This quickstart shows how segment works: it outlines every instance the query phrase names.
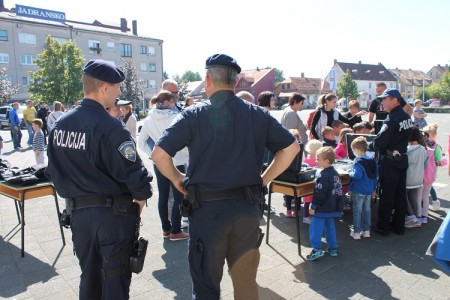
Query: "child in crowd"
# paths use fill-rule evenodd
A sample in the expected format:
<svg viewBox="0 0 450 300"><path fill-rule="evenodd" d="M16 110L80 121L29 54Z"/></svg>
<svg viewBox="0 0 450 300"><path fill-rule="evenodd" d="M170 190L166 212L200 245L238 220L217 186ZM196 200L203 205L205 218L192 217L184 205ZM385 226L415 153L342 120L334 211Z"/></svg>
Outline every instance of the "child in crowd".
<svg viewBox="0 0 450 300"><path fill-rule="evenodd" d="M424 169L428 156L422 134L417 126L413 126L408 148L407 147L408 163L409 163L406 177L407 201L407 215L405 221L405 228L412 228L421 227L422 205L422 195L424 176Z"/></svg>
<svg viewBox="0 0 450 300"><path fill-rule="evenodd" d="M423 185L421 199L422 210L421 223L425 225L428 221L429 204L430 192L431 191L433 182L435 181L437 168L434 156L435 150L429 147L426 147L427 152L428 155L425 167L424 174ZM426 136L424 132L423 134L424 141ZM426 142L425 145L426 146Z"/></svg>
<svg viewBox="0 0 450 300"><path fill-rule="evenodd" d="M42 131L42 129L43 123L41 119L37 118L32 121L32 127L35 133L34 134L33 139L33 143L32 145L35 156L36 162L38 164L44 164L45 159L44 144L44 135Z"/></svg>
<svg viewBox="0 0 450 300"><path fill-rule="evenodd" d="M324 147L329 146L333 148L333 149L337 147L336 140L335 142L334 135L334 131L332 127L327 126L323 128L321 134L322 132L322 144Z"/></svg>
<svg viewBox="0 0 450 300"><path fill-rule="evenodd" d="M339 120L333 120L331 124L331 126L333 129L334 139L336 143L336 145L339 141L339 136L342 129L346 127L346 124L343 122Z"/></svg>
<svg viewBox="0 0 450 300"><path fill-rule="evenodd" d="M377 178L378 174L376 160L366 155L367 147L367 140L361 136L353 140L351 144L351 148L356 158L353 163L352 169L349 173L351 180L349 188L351 201L353 204L353 229L350 234L351 237L356 240L360 240L361 235L366 238L370 238L371 216L371 197L377 186Z"/></svg>
<svg viewBox="0 0 450 300"><path fill-rule="evenodd" d="M427 117L427 113L423 110L422 106L422 102L420 99L416 99L414 102L414 106L415 106L413 110L414 121L414 125L416 125L419 129L423 129L427 124L425 117Z"/></svg>
<svg viewBox="0 0 450 300"><path fill-rule="evenodd" d="M434 123L423 128L423 131L426 135L425 142L427 146L428 147L434 149L434 156L435 162L437 166L440 166L442 158L442 148L437 143L435 139L437 134L438 124ZM440 209L440 202L438 199L435 189L431 186L430 195L431 193L432 203L432 210L437 211Z"/></svg>
<svg viewBox="0 0 450 300"><path fill-rule="evenodd" d="M348 119L351 119L352 117L352 122L353 124L357 123L362 122L362 120L361 116L356 116L356 115L360 110L360 105L358 100L351 100L349 103L349 111L343 115Z"/></svg>
<svg viewBox="0 0 450 300"><path fill-rule="evenodd" d="M313 197L309 212L312 217L309 230L310 238L310 242L313 249L307 257L307 260L316 260L324 255L324 251L322 251L322 236L325 230L326 239L328 246L327 252L334 257L338 256L336 233L334 219L336 217L341 217L344 203L344 197L342 193L342 184L339 175L332 165L335 160L335 154L332 147L323 147L318 150L316 154L317 167L323 168L316 181Z"/></svg>
<svg viewBox="0 0 450 300"><path fill-rule="evenodd" d="M309 153L309 156L303 161L306 163L311 167L315 167L316 165L316 154L319 149L322 148L322 144L319 140L311 139L307 144L305 148L307 153ZM313 199L313 195L308 195L303 198L304 210L303 219L303 223L308 224L310 224L311 220L311 218L309 212L310 205Z"/></svg>
<svg viewBox="0 0 450 300"><path fill-rule="evenodd" d="M350 128L343 128L340 133L339 138L339 142L336 148L335 149L336 159L346 158L348 155L346 139L346 135L349 133L353 133L353 130Z"/></svg>
<svg viewBox="0 0 450 300"><path fill-rule="evenodd" d="M366 122L362 122L355 124L352 129L353 129L354 133L361 134L369 134L372 127L369 122L370 130L368 127Z"/></svg>
<svg viewBox="0 0 450 300"><path fill-rule="evenodd" d="M284 200L286 208L286 217L289 218L293 218L297 217L300 210L300 204L296 207L294 212L292 212L292 201L294 200L294 196L284 195ZM297 141L300 141L301 138L299 133L298 130L294 129L290 129L291 134L295 137ZM301 203L301 198L299 198L297 203Z"/></svg>

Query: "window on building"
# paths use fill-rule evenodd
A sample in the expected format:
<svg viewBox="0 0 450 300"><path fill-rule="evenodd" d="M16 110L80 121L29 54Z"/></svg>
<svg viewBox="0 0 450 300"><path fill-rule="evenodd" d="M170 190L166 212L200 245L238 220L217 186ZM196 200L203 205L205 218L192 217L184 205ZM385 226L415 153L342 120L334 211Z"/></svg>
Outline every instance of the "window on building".
<svg viewBox="0 0 450 300"><path fill-rule="evenodd" d="M29 44L36 44L36 35L34 34L23 33L19 33L19 41L20 43Z"/></svg>
<svg viewBox="0 0 450 300"><path fill-rule="evenodd" d="M59 37L54 37L59 44L63 44L69 40L67 38Z"/></svg>
<svg viewBox="0 0 450 300"><path fill-rule="evenodd" d="M132 49L131 44L120 44L120 53L121 57L132 57Z"/></svg>
<svg viewBox="0 0 450 300"><path fill-rule="evenodd" d="M36 58L36 56L34 55L21 55L20 58L20 63L23 65L35 65L35 63L33 62Z"/></svg>
<svg viewBox="0 0 450 300"><path fill-rule="evenodd" d="M287 84L287 89L290 90L290 84Z"/></svg>
<svg viewBox="0 0 450 300"><path fill-rule="evenodd" d="M30 77L22 77L22 85L26 86L29 85L29 84L34 82L34 80Z"/></svg>
<svg viewBox="0 0 450 300"><path fill-rule="evenodd" d="M140 66L140 70L144 72L148 72L148 64L146 63L141 63Z"/></svg>
<svg viewBox="0 0 450 300"><path fill-rule="evenodd" d="M89 40L89 53L92 54L101 54L100 41L93 40Z"/></svg>
<svg viewBox="0 0 450 300"><path fill-rule="evenodd" d="M140 83L141 81L141 85L143 88L147 88L148 86L148 81L146 80L141 80Z"/></svg>
<svg viewBox="0 0 450 300"><path fill-rule="evenodd" d="M0 30L0 41L8 41L8 35L6 30Z"/></svg>
<svg viewBox="0 0 450 300"><path fill-rule="evenodd" d="M156 55L155 48L153 47L148 47L148 55L155 56Z"/></svg>
<svg viewBox="0 0 450 300"><path fill-rule="evenodd" d="M285 89L285 85L283 83L282 85L282 89L284 90Z"/></svg>
<svg viewBox="0 0 450 300"><path fill-rule="evenodd" d="M149 87L152 88L156 88L156 80L149 80Z"/></svg>
<svg viewBox="0 0 450 300"><path fill-rule="evenodd" d="M115 50L115 43L113 42L107 42L107 51L112 52L116 51Z"/></svg>
<svg viewBox="0 0 450 300"><path fill-rule="evenodd" d="M9 54L7 53L0 53L0 64L5 64L9 63Z"/></svg>
<svg viewBox="0 0 450 300"><path fill-rule="evenodd" d="M140 47L140 53L143 54L147 54L147 47L142 45Z"/></svg>
<svg viewBox="0 0 450 300"><path fill-rule="evenodd" d="M154 64L150 63L149 66L149 72L156 72L156 64Z"/></svg>

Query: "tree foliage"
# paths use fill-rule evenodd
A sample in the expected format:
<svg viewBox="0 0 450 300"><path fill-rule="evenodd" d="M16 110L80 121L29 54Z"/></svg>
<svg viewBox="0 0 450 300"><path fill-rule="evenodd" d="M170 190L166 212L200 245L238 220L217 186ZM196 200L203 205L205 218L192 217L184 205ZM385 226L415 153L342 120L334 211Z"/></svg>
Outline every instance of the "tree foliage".
<svg viewBox="0 0 450 300"><path fill-rule="evenodd" d="M169 76L167 72L165 70L163 73L163 81L170 78L169 77Z"/></svg>
<svg viewBox="0 0 450 300"><path fill-rule="evenodd" d="M285 80L283 73L283 71L276 68L275 69L275 85L276 85L281 82Z"/></svg>
<svg viewBox="0 0 450 300"><path fill-rule="evenodd" d="M181 80L184 81L188 82L201 81L202 79L201 75L197 72L194 73L193 71L189 70L188 70L181 76Z"/></svg>
<svg viewBox="0 0 450 300"><path fill-rule="evenodd" d="M48 104L50 104L57 100L65 104L74 103L82 97L83 92L81 79L83 72L83 66L84 60L81 51L74 41L67 41L61 45L57 40L48 35L45 42L45 48L34 62L40 68L35 72L30 72L30 75L34 82L30 83L28 87L32 99L38 101L43 101Z"/></svg>
<svg viewBox="0 0 450 300"><path fill-rule="evenodd" d="M450 72L448 71L442 75L438 81L429 86L426 90L426 95L430 98L436 98L440 99L445 103L449 103L450 99Z"/></svg>
<svg viewBox="0 0 450 300"><path fill-rule="evenodd" d="M352 79L349 71L347 69L347 71L337 84L336 91L336 95L340 98L345 98L349 100L352 99L357 99L359 96L358 88L356 82Z"/></svg>
<svg viewBox="0 0 450 300"><path fill-rule="evenodd" d="M132 59L128 58L122 59L119 67L123 72L125 76L125 79L122 84L121 89L122 94L120 98L127 100L132 101L133 106L137 105L141 102L140 100L142 96L142 88L141 83L138 76L137 65Z"/></svg>
<svg viewBox="0 0 450 300"><path fill-rule="evenodd" d="M7 75L7 69L3 67L1 68L0 69L0 95L1 101L5 100L6 101L10 100L14 95L18 93L19 89L18 85L14 86L8 78Z"/></svg>

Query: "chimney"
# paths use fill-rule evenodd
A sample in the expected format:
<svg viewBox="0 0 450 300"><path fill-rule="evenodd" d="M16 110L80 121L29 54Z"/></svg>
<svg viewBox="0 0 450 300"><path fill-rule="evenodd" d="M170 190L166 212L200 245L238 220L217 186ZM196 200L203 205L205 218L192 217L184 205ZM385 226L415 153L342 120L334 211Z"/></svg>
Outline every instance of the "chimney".
<svg viewBox="0 0 450 300"><path fill-rule="evenodd" d="M137 32L137 20L133 20L132 23L132 34L136 36L138 35Z"/></svg>
<svg viewBox="0 0 450 300"><path fill-rule="evenodd" d="M301 78L304 78L304 73L302 71L301 75Z"/></svg>
<svg viewBox="0 0 450 300"><path fill-rule="evenodd" d="M361 61L359 61L359 64L361 64Z"/></svg>
<svg viewBox="0 0 450 300"><path fill-rule="evenodd" d="M127 20L124 18L120 18L120 28L121 32L127 32Z"/></svg>
<svg viewBox="0 0 450 300"><path fill-rule="evenodd" d="M334 64L336 64L337 63L337 59L334 59Z"/></svg>

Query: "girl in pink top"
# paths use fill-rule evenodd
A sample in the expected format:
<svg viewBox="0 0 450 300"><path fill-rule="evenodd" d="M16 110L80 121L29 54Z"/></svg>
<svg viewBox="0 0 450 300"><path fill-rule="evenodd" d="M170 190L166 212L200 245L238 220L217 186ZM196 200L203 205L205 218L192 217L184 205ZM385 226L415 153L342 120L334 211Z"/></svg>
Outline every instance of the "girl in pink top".
<svg viewBox="0 0 450 300"><path fill-rule="evenodd" d="M336 159L346 158L348 155L346 141L346 134L349 133L353 133L353 130L350 128L344 128L340 131L338 145L335 149Z"/></svg>
<svg viewBox="0 0 450 300"><path fill-rule="evenodd" d="M316 152L322 147L322 143L318 140L312 139L307 144L305 148L306 152L310 154L309 155L304 161L306 163L311 167L315 167L316 165ZM311 220L311 218L309 214L309 210L310 204L314 198L312 197L314 196L311 195L303 197L304 206L303 223L309 224Z"/></svg>

